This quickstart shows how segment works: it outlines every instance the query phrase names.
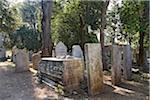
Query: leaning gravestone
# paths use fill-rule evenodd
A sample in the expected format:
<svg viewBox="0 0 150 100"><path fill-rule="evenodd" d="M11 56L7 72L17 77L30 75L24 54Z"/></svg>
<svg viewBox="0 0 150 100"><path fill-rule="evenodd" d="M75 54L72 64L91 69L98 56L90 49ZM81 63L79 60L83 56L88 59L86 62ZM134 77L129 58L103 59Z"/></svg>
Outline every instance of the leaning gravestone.
<svg viewBox="0 0 150 100"><path fill-rule="evenodd" d="M74 45L72 48L72 56L76 57L77 58L83 58L83 52L80 46L78 45Z"/></svg>
<svg viewBox="0 0 150 100"><path fill-rule="evenodd" d="M103 73L102 69L103 71L102 61L101 48L100 44L96 43L91 43L93 44L85 44L85 53L86 67L88 75L87 76L88 88L88 92L90 95L94 95L100 92L101 90L102 92L103 86Z"/></svg>
<svg viewBox="0 0 150 100"><path fill-rule="evenodd" d="M121 81L121 66L122 68L121 63L121 49L120 51L119 46L115 45L113 45L112 48L112 84L115 85L119 84Z"/></svg>
<svg viewBox="0 0 150 100"><path fill-rule="evenodd" d="M29 54L25 51L27 50L23 50L19 49L15 56L16 56L16 72L20 72L27 71L28 70L29 60L29 55L28 57Z"/></svg>
<svg viewBox="0 0 150 100"><path fill-rule="evenodd" d="M132 66L132 56L131 49L130 45L127 45L123 47L123 75L125 79L130 80L131 79L131 75L132 71L131 72Z"/></svg>
<svg viewBox="0 0 150 100"><path fill-rule="evenodd" d="M66 56L67 54L67 48L63 42L59 42L56 46L55 49L56 57Z"/></svg>

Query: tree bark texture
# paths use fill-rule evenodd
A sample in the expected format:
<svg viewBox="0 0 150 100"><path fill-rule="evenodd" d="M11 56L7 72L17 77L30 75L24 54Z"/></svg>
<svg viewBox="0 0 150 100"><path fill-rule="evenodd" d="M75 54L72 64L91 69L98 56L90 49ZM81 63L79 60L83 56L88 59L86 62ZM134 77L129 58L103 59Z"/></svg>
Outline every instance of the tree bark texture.
<svg viewBox="0 0 150 100"><path fill-rule="evenodd" d="M104 38L105 34L104 36L104 30L106 26L106 13L109 3L110 0L105 0L107 1L102 1L103 3L102 2L101 15L101 20L100 33L100 42L102 49L102 57L103 67L105 70L105 64L106 66L105 61L105 55L104 51L105 53L104 46Z"/></svg>
<svg viewBox="0 0 150 100"><path fill-rule="evenodd" d="M43 12L42 17L42 23L41 21L42 29L42 56L52 56L52 46L53 48L52 44L51 31L51 21L52 7L52 0L42 0L41 4L42 2L42 14Z"/></svg>

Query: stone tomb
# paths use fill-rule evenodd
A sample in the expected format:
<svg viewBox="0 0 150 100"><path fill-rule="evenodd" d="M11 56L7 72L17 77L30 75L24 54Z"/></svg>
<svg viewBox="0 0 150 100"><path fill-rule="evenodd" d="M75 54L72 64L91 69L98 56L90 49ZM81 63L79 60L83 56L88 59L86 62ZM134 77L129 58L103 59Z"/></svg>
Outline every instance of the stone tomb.
<svg viewBox="0 0 150 100"><path fill-rule="evenodd" d="M40 62L38 70L40 81L45 81L52 84L53 86L58 87L56 86L60 85L64 88L62 89L70 92L72 92L74 90L78 90L80 87L80 82L83 81L83 74L84 70L83 63L81 59L66 59L50 58L42 58L41 62Z"/></svg>
<svg viewBox="0 0 150 100"><path fill-rule="evenodd" d="M55 49L56 57L66 56L67 54L67 48L64 43L60 41L56 46Z"/></svg>
<svg viewBox="0 0 150 100"><path fill-rule="evenodd" d="M27 50L24 50L18 49L18 51L15 56L16 56L16 63L15 61L16 67L16 72L20 72L27 71L28 70L29 62L29 54L25 51Z"/></svg>
<svg viewBox="0 0 150 100"><path fill-rule="evenodd" d="M90 44L85 44L85 52L86 68L88 74L87 77L88 88L88 92L90 95L94 95L99 93L99 92L103 90L103 71L102 58L101 51L101 47L99 43L94 43Z"/></svg>
<svg viewBox="0 0 150 100"><path fill-rule="evenodd" d="M73 45L72 50L72 56L78 58L83 58L83 52L80 46L81 45Z"/></svg>

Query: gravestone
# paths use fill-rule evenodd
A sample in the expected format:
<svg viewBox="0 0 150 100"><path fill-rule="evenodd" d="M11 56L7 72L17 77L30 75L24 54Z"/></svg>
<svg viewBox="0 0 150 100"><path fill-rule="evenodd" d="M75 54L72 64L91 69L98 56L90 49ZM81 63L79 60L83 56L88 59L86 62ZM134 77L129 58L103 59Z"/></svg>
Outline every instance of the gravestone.
<svg viewBox="0 0 150 100"><path fill-rule="evenodd" d="M14 64L16 61L16 54L18 53L18 49L15 45L12 49L12 60Z"/></svg>
<svg viewBox="0 0 150 100"><path fill-rule="evenodd" d="M56 57L55 52L55 50L52 50L52 57Z"/></svg>
<svg viewBox="0 0 150 100"><path fill-rule="evenodd" d="M6 59L6 51L3 44L4 40L4 38L1 34L0 37L0 61L5 61Z"/></svg>
<svg viewBox="0 0 150 100"><path fill-rule="evenodd" d="M83 52L80 46L78 45L74 45L72 48L72 56L76 57L77 58L83 58Z"/></svg>
<svg viewBox="0 0 150 100"><path fill-rule="evenodd" d="M37 52L39 53L34 53L32 56L32 61L33 67L32 65L33 69L38 69L39 64L41 60L41 51Z"/></svg>
<svg viewBox="0 0 150 100"><path fill-rule="evenodd" d="M0 60L3 61L5 60L6 56L6 52L5 48L0 48Z"/></svg>
<svg viewBox="0 0 150 100"><path fill-rule="evenodd" d="M122 68L121 63L121 50L119 49L120 47L116 45L113 45L112 48L112 84L115 85L119 84L121 81L121 66Z"/></svg>
<svg viewBox="0 0 150 100"><path fill-rule="evenodd" d="M56 46L55 49L56 57L66 56L67 54L67 48L64 43L60 41Z"/></svg>
<svg viewBox="0 0 150 100"><path fill-rule="evenodd" d="M130 80L131 78L132 69L131 71L132 68L132 56L131 49L130 45L127 45L123 47L123 75L125 79Z"/></svg>
<svg viewBox="0 0 150 100"><path fill-rule="evenodd" d="M15 62L16 66L16 72L20 72L27 71L28 70L29 62L29 56L27 55L29 55L26 51L26 50L19 49L15 56L16 56L16 64Z"/></svg>
<svg viewBox="0 0 150 100"><path fill-rule="evenodd" d="M31 51L33 50L29 51L29 61L33 60L32 59L33 51Z"/></svg>
<svg viewBox="0 0 150 100"><path fill-rule="evenodd" d="M112 46L110 45L106 45L104 48L104 59L103 57L104 60L103 65L103 69L108 70L111 68L112 64L111 63L111 57L112 59L111 55L112 51Z"/></svg>
<svg viewBox="0 0 150 100"><path fill-rule="evenodd" d="M144 69L149 69L149 64L148 60L149 56L148 51L149 49L148 48L144 48Z"/></svg>
<svg viewBox="0 0 150 100"><path fill-rule="evenodd" d="M4 38L1 34L0 36L0 48L4 46L3 45Z"/></svg>
<svg viewBox="0 0 150 100"><path fill-rule="evenodd" d="M90 95L94 95L99 93L99 92L103 90L103 67L102 62L101 47L99 43L91 43L93 44L87 43L89 44L85 44L85 53L86 67L88 75L87 76L88 88L88 92Z"/></svg>

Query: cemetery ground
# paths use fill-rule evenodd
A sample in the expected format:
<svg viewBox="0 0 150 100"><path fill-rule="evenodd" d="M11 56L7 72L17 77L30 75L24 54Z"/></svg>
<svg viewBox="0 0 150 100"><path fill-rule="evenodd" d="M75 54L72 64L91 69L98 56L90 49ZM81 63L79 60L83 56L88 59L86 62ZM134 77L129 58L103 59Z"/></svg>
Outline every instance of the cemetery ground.
<svg viewBox="0 0 150 100"><path fill-rule="evenodd" d="M108 72L104 71L104 80L105 86L103 91L97 95L92 97L87 95L85 92L75 92L74 94L70 94L63 96L58 95L55 91L46 85L44 84L38 84L36 81L36 75L29 71L25 72L16 73L15 70L15 65L11 62L7 61L5 62L1 62L0 65L0 100L55 100L59 99L60 100L69 99L82 100L86 98L87 100L87 98L91 100L148 100L149 90L149 85L148 83L150 75L147 73L137 73L132 75L132 80L130 81L125 81L123 80L121 84L116 86L112 85L111 83L111 79L110 72Z"/></svg>

